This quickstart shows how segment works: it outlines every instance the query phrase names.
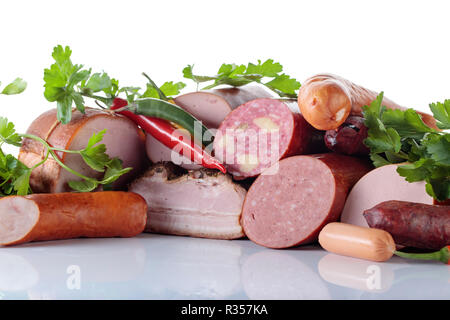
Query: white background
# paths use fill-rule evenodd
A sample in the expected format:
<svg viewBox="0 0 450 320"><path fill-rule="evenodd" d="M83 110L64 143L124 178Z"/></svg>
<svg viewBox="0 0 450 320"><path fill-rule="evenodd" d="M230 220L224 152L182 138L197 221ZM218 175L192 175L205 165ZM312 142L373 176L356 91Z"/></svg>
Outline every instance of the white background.
<svg viewBox="0 0 450 320"><path fill-rule="evenodd" d="M272 58L282 63L285 72L301 81L318 72L336 73L373 90L383 90L386 96L403 105L426 111L429 103L450 98L450 38L450 6L448 1L304 1L272 0L182 1L178 0L162 1L84 1L0 1L0 80L4 85L19 76L28 81L28 88L23 95L15 96L0 96L0 115L8 117L22 133L36 116L55 105L46 101L43 95L43 70L52 63L51 50L57 44L70 45L73 51L73 63L81 63L95 71L106 71L125 85L144 85L145 80L140 74L146 70L158 84L170 80L182 80L182 70L185 65L195 63L198 73L214 74L222 62L246 63L260 59ZM194 89L192 83L188 89Z"/></svg>

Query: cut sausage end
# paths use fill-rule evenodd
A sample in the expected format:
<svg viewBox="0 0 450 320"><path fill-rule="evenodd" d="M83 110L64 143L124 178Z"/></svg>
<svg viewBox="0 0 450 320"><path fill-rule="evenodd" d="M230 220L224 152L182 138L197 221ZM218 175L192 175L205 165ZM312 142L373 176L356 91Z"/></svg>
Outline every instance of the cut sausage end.
<svg viewBox="0 0 450 320"><path fill-rule="evenodd" d="M308 85L303 85L299 91L298 104L302 114L311 125L317 129L322 130L330 130L338 128L350 114L352 106L352 102L346 89L337 81L330 79L319 81L307 82Z"/></svg>
<svg viewBox="0 0 450 320"><path fill-rule="evenodd" d="M0 200L0 245L8 245L16 243L20 241L26 237L37 223L39 219L39 207L31 200L17 196L10 196L12 197L7 197Z"/></svg>
<svg viewBox="0 0 450 320"><path fill-rule="evenodd" d="M263 98L250 101L240 106L228 115L219 127L214 144L215 156L225 164L228 172L236 178L246 178L256 176L282 158L291 154L298 154L301 146L299 140L303 138L298 134L296 118L284 102L274 99Z"/></svg>
<svg viewBox="0 0 450 320"><path fill-rule="evenodd" d="M265 171L257 178L248 191L243 207L242 222L245 234L256 243L271 248L286 248L315 241L322 227L327 223L338 220L348 191L356 182L360 178L372 168L366 160L331 153L306 156L296 156L284 159L278 162L278 166L274 166Z"/></svg>

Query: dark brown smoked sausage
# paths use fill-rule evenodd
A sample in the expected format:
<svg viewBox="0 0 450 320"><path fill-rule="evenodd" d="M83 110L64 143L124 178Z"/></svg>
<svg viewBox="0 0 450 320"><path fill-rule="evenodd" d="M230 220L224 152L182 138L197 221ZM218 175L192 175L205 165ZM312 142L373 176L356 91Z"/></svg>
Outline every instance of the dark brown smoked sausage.
<svg viewBox="0 0 450 320"><path fill-rule="evenodd" d="M438 250L449 244L450 244L450 207L446 206L428 205L426 204L392 200L383 202L370 209L364 211L363 215L370 227L384 230L390 233L393 237L396 244L418 248Z"/></svg>

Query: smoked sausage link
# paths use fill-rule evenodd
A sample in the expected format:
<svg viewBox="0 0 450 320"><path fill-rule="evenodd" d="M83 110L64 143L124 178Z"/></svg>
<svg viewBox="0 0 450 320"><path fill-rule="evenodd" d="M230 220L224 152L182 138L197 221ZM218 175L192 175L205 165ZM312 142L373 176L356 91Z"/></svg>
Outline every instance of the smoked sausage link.
<svg viewBox="0 0 450 320"><path fill-rule="evenodd" d="M35 194L24 196L11 196L0 199L0 245L11 245L34 241L66 239L82 237L132 237L142 232L146 224L147 216L147 205L145 201L140 195L129 192L109 192L75 193Z"/></svg>
<svg viewBox="0 0 450 320"><path fill-rule="evenodd" d="M427 205L427 204L393 200L383 202L370 209L364 211L363 215L370 227L384 230L390 233L393 237L396 243L400 245L426 249L438 250L450 243L450 206Z"/></svg>
<svg viewBox="0 0 450 320"><path fill-rule="evenodd" d="M338 76L330 74L318 74L306 80L300 88L298 98L298 103L301 112L307 121L315 128L321 130L331 130L336 129L351 115L362 116L362 107L369 104L376 99L378 93L367 89L355 84L348 80ZM421 116L425 124L436 129L435 119L430 115L418 112ZM400 109L405 110L405 108L386 98L383 98L383 105L390 109Z"/></svg>
<svg viewBox="0 0 450 320"><path fill-rule="evenodd" d="M286 248L315 241L321 229L325 224L338 220L344 205L348 191L358 180L372 168L368 161L364 159L331 153L323 154L296 156L287 158L263 172L255 181L250 188L244 202L242 217L242 223L246 236L256 243L271 248Z"/></svg>

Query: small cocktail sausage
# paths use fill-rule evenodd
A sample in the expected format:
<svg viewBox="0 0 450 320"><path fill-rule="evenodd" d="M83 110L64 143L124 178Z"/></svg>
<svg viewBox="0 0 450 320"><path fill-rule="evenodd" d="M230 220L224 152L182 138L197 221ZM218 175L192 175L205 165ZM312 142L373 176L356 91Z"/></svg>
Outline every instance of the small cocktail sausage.
<svg viewBox="0 0 450 320"><path fill-rule="evenodd" d="M380 262L386 261L391 258L396 248L393 238L388 232L380 229L366 228L337 222L333 222L326 225L319 234L319 243L324 249L330 252L351 257Z"/></svg>

